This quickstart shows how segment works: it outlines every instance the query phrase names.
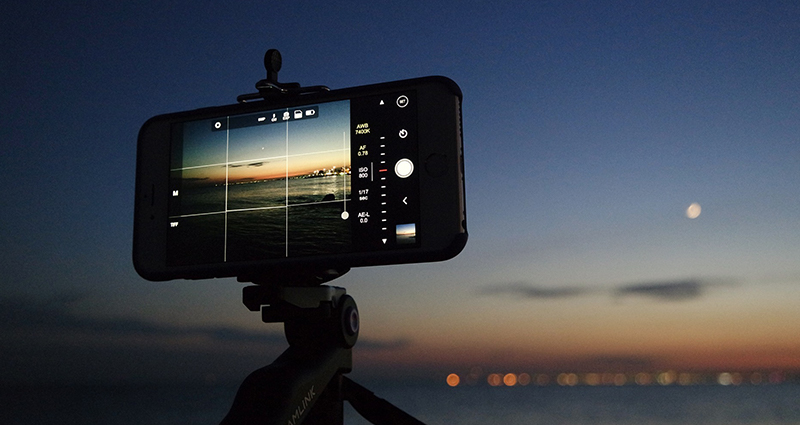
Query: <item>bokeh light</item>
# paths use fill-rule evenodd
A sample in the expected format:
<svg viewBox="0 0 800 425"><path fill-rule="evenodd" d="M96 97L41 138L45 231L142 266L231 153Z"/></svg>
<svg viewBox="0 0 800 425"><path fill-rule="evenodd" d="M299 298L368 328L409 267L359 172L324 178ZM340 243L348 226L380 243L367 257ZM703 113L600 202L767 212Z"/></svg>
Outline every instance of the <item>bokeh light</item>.
<svg viewBox="0 0 800 425"><path fill-rule="evenodd" d="M459 385L461 380L460 379L459 375L455 374L456 373L452 373L447 376L446 380L447 384L451 387L455 387Z"/></svg>
<svg viewBox="0 0 800 425"><path fill-rule="evenodd" d="M668 371L666 372L662 372L657 375L657 381L660 385L664 385L664 386L673 384L677 380L677 376L676 372L672 371Z"/></svg>
<svg viewBox="0 0 800 425"><path fill-rule="evenodd" d="M652 383L652 379L650 374L644 372L640 372L635 375L634 380L638 385L649 385Z"/></svg>
<svg viewBox="0 0 800 425"><path fill-rule="evenodd" d="M578 375L574 373L562 373L557 376L556 380L559 386L575 386L579 383Z"/></svg>
<svg viewBox="0 0 800 425"><path fill-rule="evenodd" d="M689 372L672 370L652 371L643 371L636 373L612 372L563 372L551 375L544 373L527 373L499 372L478 376L483 370L475 366L468 374L449 373L446 378L447 384L451 387L466 385L475 385L474 379L485 379L487 384L492 387L521 387L533 385L542 387L552 385L556 385L564 387L591 386L615 386L619 387L629 385L649 386L654 385L666 386L675 385L685 386L704 385L716 385L729 386L779 384L791 381L800 381L800 375L788 374L782 371L774 371L769 373L753 371L733 371L727 372L697 371Z"/></svg>
<svg viewBox="0 0 800 425"><path fill-rule="evenodd" d="M550 380L550 379L549 375L545 374L538 374L536 378L536 384L540 386L545 386L549 384Z"/></svg>

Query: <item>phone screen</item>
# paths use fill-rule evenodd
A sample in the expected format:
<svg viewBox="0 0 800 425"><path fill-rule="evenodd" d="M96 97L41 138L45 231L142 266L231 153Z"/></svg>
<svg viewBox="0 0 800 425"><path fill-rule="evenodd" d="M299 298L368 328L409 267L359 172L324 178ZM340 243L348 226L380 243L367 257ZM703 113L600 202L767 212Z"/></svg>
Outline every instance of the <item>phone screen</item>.
<svg viewBox="0 0 800 425"><path fill-rule="evenodd" d="M414 90L390 94L301 105L252 113L176 123L171 128L170 184L168 197L167 266L176 266L250 261L331 254L412 248L420 245L419 171L416 94Z"/></svg>

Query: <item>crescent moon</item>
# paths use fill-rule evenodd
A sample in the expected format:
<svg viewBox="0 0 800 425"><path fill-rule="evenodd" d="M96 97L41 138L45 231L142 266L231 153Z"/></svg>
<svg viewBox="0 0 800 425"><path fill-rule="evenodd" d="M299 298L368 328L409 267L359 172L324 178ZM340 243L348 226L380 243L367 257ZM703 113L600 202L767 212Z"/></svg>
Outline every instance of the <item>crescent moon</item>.
<svg viewBox="0 0 800 425"><path fill-rule="evenodd" d="M694 219L698 218L701 213L701 208L700 204L695 202L695 203L690 204L688 208L686 210L686 216L690 219Z"/></svg>

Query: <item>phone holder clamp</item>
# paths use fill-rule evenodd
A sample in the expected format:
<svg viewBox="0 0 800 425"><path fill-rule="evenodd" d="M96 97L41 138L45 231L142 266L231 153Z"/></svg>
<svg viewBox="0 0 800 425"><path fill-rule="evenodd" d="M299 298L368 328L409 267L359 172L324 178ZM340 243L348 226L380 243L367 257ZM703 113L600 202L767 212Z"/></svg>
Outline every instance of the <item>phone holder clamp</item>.
<svg viewBox="0 0 800 425"><path fill-rule="evenodd" d="M255 86L259 93L242 94L237 97L237 102L244 103L255 100L260 99L264 100L278 96L294 96L331 90L326 86L320 85L303 87L298 82L286 83L280 83L277 81L278 73L282 66L282 58L280 52L276 49L270 49L265 53L264 60L264 64L267 74L266 79L259 80Z"/></svg>

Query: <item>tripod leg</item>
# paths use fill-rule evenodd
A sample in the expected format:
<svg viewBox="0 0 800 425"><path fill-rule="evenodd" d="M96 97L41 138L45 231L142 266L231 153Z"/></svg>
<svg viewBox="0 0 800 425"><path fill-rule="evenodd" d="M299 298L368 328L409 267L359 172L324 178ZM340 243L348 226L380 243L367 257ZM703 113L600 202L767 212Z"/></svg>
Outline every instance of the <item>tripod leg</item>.
<svg viewBox="0 0 800 425"><path fill-rule="evenodd" d="M317 402L324 400L319 416L339 416L339 422L327 421L327 423L342 423L342 413L341 400L338 396L340 386L336 376L344 372L349 372L352 366L352 355L350 349L333 348L321 351L311 351L290 347L270 365L255 371L248 376L240 387L229 412L220 425L277 425L321 422L303 422L315 411ZM330 394L326 394L328 385L334 386ZM338 399L338 409L332 398Z"/></svg>
<svg viewBox="0 0 800 425"><path fill-rule="evenodd" d="M302 423L302 425L342 425L344 422L344 416L341 374L337 374L329 383L325 389L320 395L313 408L306 419Z"/></svg>
<svg viewBox="0 0 800 425"><path fill-rule="evenodd" d="M342 379L342 384L344 399L348 401L359 414L373 424L378 425L425 425L423 423L389 402L378 397L366 388L343 376Z"/></svg>

